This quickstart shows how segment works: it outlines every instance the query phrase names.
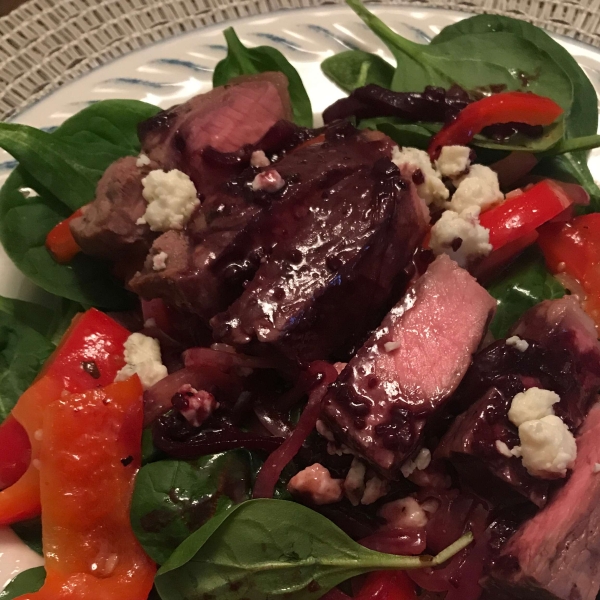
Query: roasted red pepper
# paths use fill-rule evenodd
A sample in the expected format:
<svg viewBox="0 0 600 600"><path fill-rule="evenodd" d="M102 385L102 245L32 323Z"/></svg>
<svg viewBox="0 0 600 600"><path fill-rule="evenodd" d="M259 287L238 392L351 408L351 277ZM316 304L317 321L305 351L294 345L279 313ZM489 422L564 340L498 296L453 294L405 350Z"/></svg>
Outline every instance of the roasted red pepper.
<svg viewBox="0 0 600 600"><path fill-rule="evenodd" d="M484 212L480 216L480 224L490 230L489 241L495 251L506 245L529 235L539 227L557 216L571 206L573 202L559 185L549 180L545 180L533 186L522 194L509 198L503 203Z"/></svg>
<svg viewBox="0 0 600 600"><path fill-rule="evenodd" d="M26 432L22 425L10 414L0 428L0 447L2 450L0 458L0 491L14 484L25 472L30 464L31 456L31 445Z"/></svg>
<svg viewBox="0 0 600 600"><path fill-rule="evenodd" d="M600 329L600 213L594 213L577 217L566 223L549 223L539 230L540 236L538 242L544 254L548 268L555 274L565 273L581 285L586 294L583 304L586 311L595 322L598 329Z"/></svg>
<svg viewBox="0 0 600 600"><path fill-rule="evenodd" d="M12 416L22 425L29 439L31 462L21 478L0 492L0 525L13 523L39 514L40 509L38 460L40 449L40 436L45 408L65 392L76 393L105 386L113 381L117 373L124 365L123 346L130 332L97 309L91 309L85 313L76 317L64 336L58 348L48 360L34 384L23 394L12 411ZM6 434L3 428L12 426L8 419L0 428L0 441ZM7 464L2 457L0 464Z"/></svg>
<svg viewBox="0 0 600 600"><path fill-rule="evenodd" d="M378 571L369 574L364 584L355 600L417 600L417 596L415 590L415 585L405 573L400 571Z"/></svg>
<svg viewBox="0 0 600 600"><path fill-rule="evenodd" d="M444 127L435 135L430 144L428 152L432 158L437 158L441 147L451 145L466 145L487 126L514 122L521 123L546 126L551 124L563 114L563 109L551 99L530 93L518 92L506 92L489 96L468 105L459 113L456 119Z"/></svg>
<svg viewBox="0 0 600 600"><path fill-rule="evenodd" d="M80 208L69 217L56 225L48 234L46 238L46 247L56 261L62 264L70 262L81 250L74 238L70 229L70 222L74 219L82 215L83 209Z"/></svg>
<svg viewBox="0 0 600 600"><path fill-rule="evenodd" d="M43 542L47 576L43 586L38 592L22 595L20 600L147 600L153 584L156 567L144 552L131 529L129 512L135 477L141 463L141 442L143 415L143 392L138 376L100 389L66 396L46 407L43 424L40 460Z"/></svg>

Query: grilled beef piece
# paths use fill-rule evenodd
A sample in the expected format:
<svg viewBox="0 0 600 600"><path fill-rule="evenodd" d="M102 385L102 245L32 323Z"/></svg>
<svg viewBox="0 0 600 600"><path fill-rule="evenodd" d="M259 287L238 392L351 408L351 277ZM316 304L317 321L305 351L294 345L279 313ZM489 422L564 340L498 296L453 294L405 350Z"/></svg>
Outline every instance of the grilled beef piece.
<svg viewBox="0 0 600 600"><path fill-rule="evenodd" d="M302 363L337 355L358 342L371 329L379 323L389 306L396 284L406 285L406 277L403 282L398 279L425 232L426 223L421 202L411 185L403 180L397 167L387 158L382 158L373 165L361 167L325 192L317 191L306 198L301 211L295 210L296 232L283 238L261 267L240 298L223 314L213 319L212 323L216 336L229 343L243 345L255 340L270 344L291 359Z"/></svg>
<svg viewBox="0 0 600 600"><path fill-rule="evenodd" d="M552 498L548 505L534 517L523 524L504 546L489 575L484 580L485 598L492 600L594 600L600 588L600 571L598 564L600 557L600 477L594 468L600 461L600 408L596 406L588 413L577 440L578 454L572 474L566 483Z"/></svg>
<svg viewBox="0 0 600 600"><path fill-rule="evenodd" d="M530 475L523 466L520 458L505 456L498 450L497 442L503 442L509 450L519 444L518 430L509 420L507 414L514 396L530 387L538 387L556 392L562 400L554 406L555 413L576 433L600 391L600 345L597 340L594 325L573 298L566 297L560 300L546 301L526 312L512 330L529 343L524 353L500 340L476 355L472 365L453 398L450 418L463 410L467 410L454 420L435 453L436 457L449 459L460 473L463 484L492 501L506 504L524 497L540 507L546 504L551 487L548 481Z"/></svg>
<svg viewBox="0 0 600 600"><path fill-rule="evenodd" d="M136 221L146 212L146 202L142 195L142 179L149 171L149 167L137 168L136 157L126 157L118 160L109 166L98 183L95 200L84 208L83 215L71 221L70 228L75 240L85 253L102 258L116 260L138 256L144 257L156 235L145 225L136 225Z"/></svg>
<svg viewBox="0 0 600 600"><path fill-rule="evenodd" d="M249 161L250 156L233 162L219 161L219 153L230 153L257 142L279 121L291 117L286 77L279 73L268 73L250 77L235 79L229 84L193 98L184 104L171 108L140 124L139 129L144 152L151 160L151 164L138 168L134 157L121 158L108 168L97 186L96 199L86 207L84 215L72 221L71 230L76 240L86 254L130 263L133 256L143 259L156 236L147 225L136 225L136 221L144 214L147 205L142 195L142 180L151 169L171 170L177 168L191 176L201 197L205 197L222 183L238 173ZM285 146L288 140L302 139L300 128L282 123L264 141L266 147L278 151ZM212 160L204 160L203 153L209 147L213 149Z"/></svg>
<svg viewBox="0 0 600 600"><path fill-rule="evenodd" d="M353 128L332 127L325 133L325 141L304 146L287 155L273 166L286 183L279 192L253 191L250 185L259 169L247 169L218 192L208 197L194 216L185 232L168 232L156 241L144 269L128 283L132 290L146 298L160 297L172 304L188 308L207 320L228 307L244 290L245 284L280 243L289 239L301 228L311 210L327 200L321 197L335 184L355 171L373 163L380 157L390 156L393 142L381 134L369 132L361 133ZM168 255L166 269L157 272L153 267L152 256L162 251Z"/></svg>
<svg viewBox="0 0 600 600"><path fill-rule="evenodd" d="M325 398L323 416L338 438L370 462L385 476L396 477L401 466L420 446L427 421L434 418L460 383L483 336L497 302L464 270L443 254L435 260L422 277L417 280L402 299L388 314L381 325L346 367Z"/></svg>

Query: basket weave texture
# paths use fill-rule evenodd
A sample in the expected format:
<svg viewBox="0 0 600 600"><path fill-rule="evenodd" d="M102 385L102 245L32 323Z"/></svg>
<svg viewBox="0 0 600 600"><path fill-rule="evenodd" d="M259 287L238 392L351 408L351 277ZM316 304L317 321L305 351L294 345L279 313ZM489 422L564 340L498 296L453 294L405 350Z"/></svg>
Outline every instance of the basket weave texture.
<svg viewBox="0 0 600 600"><path fill-rule="evenodd" d="M221 22L285 9L340 4L344 0L30 0L0 21L0 120L10 117L37 99L92 69L129 52L178 34ZM476 13L487 12L524 18L541 27L600 47L600 0L473 0L469 1L405 0L389 3L416 6L440 7Z"/></svg>

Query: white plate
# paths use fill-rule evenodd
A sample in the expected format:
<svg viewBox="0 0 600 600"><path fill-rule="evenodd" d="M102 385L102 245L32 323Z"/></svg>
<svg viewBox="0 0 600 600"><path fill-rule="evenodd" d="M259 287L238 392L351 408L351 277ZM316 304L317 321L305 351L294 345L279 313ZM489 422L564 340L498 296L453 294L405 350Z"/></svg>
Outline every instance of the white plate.
<svg viewBox="0 0 600 600"><path fill-rule="evenodd" d="M211 89L212 69L225 54L223 24L162 42L124 57L91 72L35 104L16 117L13 121L43 128L54 128L70 116L92 102L110 98L127 98L143 100L165 108ZM236 21L234 25L239 36L248 45L271 45L280 49L298 70L308 90L317 119L325 107L344 94L321 74L320 64L323 59L343 50L357 48L375 52L393 62L390 53L353 12L343 6L284 11ZM374 12L399 33L417 42L426 43L445 26L465 18L465 13L435 9L418 9L391 7L373 7ZM21 543L11 531L0 528L0 590L20 570L41 564L41 559ZM0 248L0 295L49 302L48 297L24 278ZM557 38L582 65L596 89L600 91L600 51L565 38ZM5 179L14 165L7 154L0 151L0 185ZM596 151L590 160L593 173L600 178L600 152Z"/></svg>

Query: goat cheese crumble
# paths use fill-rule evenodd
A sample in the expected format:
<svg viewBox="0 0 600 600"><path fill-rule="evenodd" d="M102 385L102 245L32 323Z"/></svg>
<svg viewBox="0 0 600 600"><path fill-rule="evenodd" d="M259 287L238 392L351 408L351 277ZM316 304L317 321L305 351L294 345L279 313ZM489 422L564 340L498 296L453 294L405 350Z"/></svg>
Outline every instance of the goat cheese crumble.
<svg viewBox="0 0 600 600"><path fill-rule="evenodd" d="M470 157L471 149L465 146L453 145L442 147L439 157L435 162L437 169L442 176L454 179L465 174L471 163Z"/></svg>
<svg viewBox="0 0 600 600"><path fill-rule="evenodd" d="M308 497L314 504L319 505L329 504L337 502L341 500L343 496L343 480L332 478L330 472L318 462L301 471L291 478L288 484L288 491L293 495L298 495Z"/></svg>
<svg viewBox="0 0 600 600"><path fill-rule="evenodd" d="M413 497L409 496L383 505L379 512L379 516L386 520L387 526L394 529L415 528L423 527L428 523L428 518L425 512L419 503Z"/></svg>
<svg viewBox="0 0 600 600"><path fill-rule="evenodd" d="M489 230L480 225L478 218L481 210L478 206L472 206L463 210L460 214L452 210L445 211L431 229L430 248L437 255L445 253L462 267L466 267L473 258L487 255L493 250L489 240Z"/></svg>
<svg viewBox="0 0 600 600"><path fill-rule="evenodd" d="M142 194L148 205L144 215L137 220L137 224L148 224L151 230L164 232L172 229L181 230L189 220L195 208L200 204L194 184L186 174L175 169L167 172L160 170L153 170L142 180L143 190Z"/></svg>
<svg viewBox="0 0 600 600"><path fill-rule="evenodd" d="M508 417L511 422L518 427L528 421L538 420L550 415L554 415L553 405L560 402L560 397L553 391L532 387L525 391L517 394L513 399L508 413Z"/></svg>
<svg viewBox="0 0 600 600"><path fill-rule="evenodd" d="M405 167L421 170L424 182L416 185L418 195L425 201L427 205L433 204L443 206L445 202L449 197L449 191L443 182L439 173L432 165L429 155L424 151L419 149L407 147L402 148L394 147L391 160L395 164L400 168Z"/></svg>
<svg viewBox="0 0 600 600"><path fill-rule="evenodd" d="M529 345L527 341L522 339L517 336L513 336L506 339L506 345L514 347L520 352L524 352L528 349Z"/></svg>
<svg viewBox="0 0 600 600"><path fill-rule="evenodd" d="M136 166L139 168L150 165L152 163L151 162L150 158L146 155L142 153L138 156L138 157L136 161Z"/></svg>
<svg viewBox="0 0 600 600"><path fill-rule="evenodd" d="M424 470L428 467L431 462L431 458L432 458L430 450L426 448L422 448L414 459L415 460L407 460L401 467L401 471L404 477L408 478L415 470Z"/></svg>
<svg viewBox="0 0 600 600"><path fill-rule="evenodd" d="M455 181L456 190L447 206L452 210L459 213L471 207L478 207L483 210L503 200L504 196L500 190L498 178L497 174L487 166L476 164L471 166L469 173Z"/></svg>
<svg viewBox="0 0 600 600"><path fill-rule="evenodd" d="M168 373L167 368L162 364L160 348L158 340L140 333L134 333L129 336L124 345L124 357L127 364L116 374L115 381L122 381L131 377L136 373L139 377L144 389L150 388L156 383L166 377Z"/></svg>
<svg viewBox="0 0 600 600"><path fill-rule="evenodd" d="M271 163L269 159L266 155L263 150L257 150L252 153L250 161L251 166L256 167L268 167Z"/></svg>
<svg viewBox="0 0 600 600"><path fill-rule="evenodd" d="M277 192L283 188L285 184L285 180L281 176L277 170L273 169L268 170L257 174L252 182L251 186L253 191L263 191L269 193L273 193Z"/></svg>
<svg viewBox="0 0 600 600"><path fill-rule="evenodd" d="M153 257L152 261L153 271L161 271L166 269L166 262L168 258L168 253L164 252L160 252Z"/></svg>

